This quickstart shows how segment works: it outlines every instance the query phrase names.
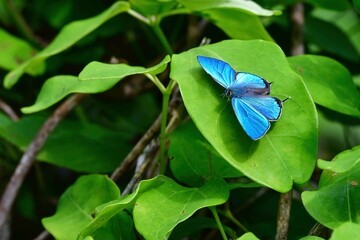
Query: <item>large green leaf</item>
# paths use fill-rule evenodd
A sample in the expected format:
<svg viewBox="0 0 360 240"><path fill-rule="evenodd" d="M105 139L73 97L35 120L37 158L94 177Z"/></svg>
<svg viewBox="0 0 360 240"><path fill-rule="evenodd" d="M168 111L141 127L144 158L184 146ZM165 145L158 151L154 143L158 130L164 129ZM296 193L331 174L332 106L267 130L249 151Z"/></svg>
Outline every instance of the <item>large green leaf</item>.
<svg viewBox="0 0 360 240"><path fill-rule="evenodd" d="M15 68L25 61L32 57L38 51L31 46L31 45L24 41L8 33L0 28L0 52L1 50L0 58L0 67L7 70L11 70ZM40 64L35 68L31 69L30 74L37 74L41 73L44 69L44 64Z"/></svg>
<svg viewBox="0 0 360 240"><path fill-rule="evenodd" d="M100 26L105 22L116 15L129 9L129 3L122 1L117 1L109 8L95 17L90 18L73 22L66 25L51 43L44 49L32 58L22 64L17 68L7 74L4 80L4 86L7 88L11 88L18 80L24 72L32 72L32 69L39 67L35 65L42 64L49 57L54 55L67 49Z"/></svg>
<svg viewBox="0 0 360 240"><path fill-rule="evenodd" d="M169 136L170 140L170 144L168 152L171 160L170 165L173 175L180 181L186 183L191 186L198 186L203 185L205 181L216 178L235 178L243 175L240 171L236 169L223 159L207 141L196 128L193 122L189 121L178 128Z"/></svg>
<svg viewBox="0 0 360 240"><path fill-rule="evenodd" d="M320 162L319 167L326 167L321 177L318 191L307 191L302 193L302 199L305 207L310 214L319 222L329 228L333 229L348 221L356 223L360 223L360 191L358 191L360 179L360 148L359 146L349 151L345 151L339 154L329 163Z"/></svg>
<svg viewBox="0 0 360 240"><path fill-rule="evenodd" d="M38 160L74 170L84 172L109 172L113 170L126 155L131 148L130 144L127 141L125 134L109 130L95 124L75 122L76 121L63 120L50 136L37 157ZM19 122L5 121L0 121L0 136L9 141L24 151L28 146L46 119L36 115L33 115L22 118ZM73 132L76 128L76 133Z"/></svg>
<svg viewBox="0 0 360 240"><path fill-rule="evenodd" d="M300 75L301 75L312 97L316 103L323 106L338 112L358 117L360 117L360 94L353 82L352 77L346 68L336 61L326 57L311 55L302 55L300 56L290 57L288 60L292 68Z"/></svg>
<svg viewBox="0 0 360 240"><path fill-rule="evenodd" d="M219 179L210 181L200 188L187 188L179 185L171 180L169 180L163 184L140 195L135 204L133 212L134 221L136 228L145 239L152 240L158 240L167 239L171 232L175 227L179 223L186 220L198 210L205 207L219 205L227 201L229 195L229 191L226 184L223 180Z"/></svg>
<svg viewBox="0 0 360 240"><path fill-rule="evenodd" d="M139 66L131 66L124 64L108 64L97 62L92 62L87 65L80 74L79 78L74 76L56 76L51 78L46 81L41 89L36 101L34 105L22 108L22 112L27 113L33 113L47 108L61 100L70 93L98 93L108 90L125 77L136 74L143 74L147 73L152 74L157 74L161 72L166 68L167 64L170 60L170 56L166 56L160 63L150 68L146 68Z"/></svg>
<svg viewBox="0 0 360 240"><path fill-rule="evenodd" d="M195 211L201 208L222 204L227 200L229 193L226 183L222 180L212 180L200 188L186 188L179 185L172 180L164 176L159 176L152 179L141 181L135 192L122 198L103 205L98 208L95 219L81 232L81 237L92 236L94 232L106 223L118 213L127 208L134 208L133 213L136 229L147 239L165 239L176 225L190 217Z"/></svg>
<svg viewBox="0 0 360 240"><path fill-rule="evenodd" d="M76 239L82 229L93 219L92 214L95 208L99 205L119 198L120 193L115 183L105 176L97 175L90 175L81 177L70 187L64 192L60 199L56 213L52 216L43 219L42 222L47 231L49 231L56 239L63 240L72 240Z"/></svg>
<svg viewBox="0 0 360 240"><path fill-rule="evenodd" d="M270 42L258 40L250 41L229 40L215 44L197 48L174 56L171 65L171 78L177 81L186 107L195 124L203 135L224 159L247 176L257 182L282 192L290 191L293 182L300 183L306 182L311 176L315 163L317 147L317 117L314 105L306 88L299 75L292 71L283 53L278 46ZM284 103L283 112L280 120L273 124L271 129L260 141L253 141L245 134L236 118L230 102L222 96L224 90L203 71L196 59L197 55L202 55L219 58L229 63L235 70L249 72L260 76L273 83L271 94L283 99L291 95L291 99Z"/></svg>
<svg viewBox="0 0 360 240"><path fill-rule="evenodd" d="M251 13L256 15L265 16L271 16L275 14L279 14L281 12L277 11L273 11L269 10L263 8L255 2L254 1L244 0L229 0L225 1L211 0L178 0L178 2L185 6L187 8L193 11L201 11L211 9L230 8L237 9Z"/></svg>

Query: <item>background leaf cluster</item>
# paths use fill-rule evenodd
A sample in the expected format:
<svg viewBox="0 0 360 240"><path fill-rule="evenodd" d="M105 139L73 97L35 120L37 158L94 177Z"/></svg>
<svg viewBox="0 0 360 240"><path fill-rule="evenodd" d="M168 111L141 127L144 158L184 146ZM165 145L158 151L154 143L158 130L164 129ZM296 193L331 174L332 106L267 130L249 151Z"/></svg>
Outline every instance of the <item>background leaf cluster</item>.
<svg viewBox="0 0 360 240"><path fill-rule="evenodd" d="M288 239L352 239L359 235L360 203L359 188L360 174L360 93L360 40L359 1L302 1L304 22L303 31L305 55L291 56L292 45L297 39L291 36L295 1L258 1L148 0L110 1L52 1L0 1L0 70L1 80L0 99L8 104L22 117L15 122L4 113L0 112L0 189L4 189L21 156L51 113L70 95L80 93L89 95L53 132L37 156L35 164L22 187L13 211L11 231L13 239L33 238L44 229L57 239L157 239L259 239L272 239L276 233L276 221L279 193L294 191ZM286 100L281 118L261 140L253 141L244 133L233 112L230 102L223 97L223 89L204 72L196 60L198 54L225 60L237 71L250 72L271 81L271 95ZM122 194L135 175L132 168L116 181L108 177L121 163L160 113L163 119L159 136L160 146L147 172L129 194ZM175 129L166 132L169 101L178 88L185 111ZM316 223L327 229L316 236L308 236ZM199 46L203 37L211 38L211 45ZM145 150L138 162L147 154Z"/></svg>

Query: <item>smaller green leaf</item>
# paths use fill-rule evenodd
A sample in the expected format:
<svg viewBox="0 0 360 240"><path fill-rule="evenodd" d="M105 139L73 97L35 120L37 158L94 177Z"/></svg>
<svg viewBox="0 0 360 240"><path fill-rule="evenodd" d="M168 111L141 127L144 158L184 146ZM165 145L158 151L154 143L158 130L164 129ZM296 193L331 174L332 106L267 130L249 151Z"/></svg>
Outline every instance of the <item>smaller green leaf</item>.
<svg viewBox="0 0 360 240"><path fill-rule="evenodd" d="M206 140L191 121L190 121L177 128L170 136L169 156L171 157L170 166L173 173L178 180L188 184L191 186L198 186L203 185L205 181L216 178L232 178L243 176L241 172L233 167L219 155L216 151Z"/></svg>
<svg viewBox="0 0 360 240"><path fill-rule="evenodd" d="M136 202L133 212L135 227L145 239L152 240L158 240L167 239L171 232L175 227L176 225L190 217L196 211L202 208L222 204L228 199L229 191L225 182L219 179L220 180L212 180L200 188L186 188L179 185L171 180L167 181L155 188L150 189L146 192L140 195Z"/></svg>
<svg viewBox="0 0 360 240"><path fill-rule="evenodd" d="M157 74L161 72L166 68L167 64L170 60L170 56L167 56L158 64L152 67L148 68L137 66L131 66L124 64L106 64L98 62L92 62L88 64L80 74L79 77L62 75L53 77L47 80L42 87L34 105L27 107L21 109L23 113L34 113L45 109L60 101L66 96L72 93L98 93L108 90L125 77L136 74L143 74L147 73L152 74Z"/></svg>
<svg viewBox="0 0 360 240"><path fill-rule="evenodd" d="M166 56L160 63L154 66L149 68L145 68L140 66L131 66L124 64L107 64L99 62L92 62L87 65L79 75L80 81L87 81L92 80L103 81L107 80L110 81L118 80L114 83L116 83L121 79L127 76L137 74L143 74L147 73L155 75L164 71L167 65L170 61L170 56Z"/></svg>
<svg viewBox="0 0 360 240"><path fill-rule="evenodd" d="M239 238L237 239L239 240L258 240L260 239L256 237L253 233L249 232L244 234Z"/></svg>
<svg viewBox="0 0 360 240"><path fill-rule="evenodd" d="M76 239L81 230L93 219L91 214L98 205L105 203L118 198L120 194L119 190L115 183L105 176L97 175L81 176L75 183L64 192L60 199L56 213L52 216L43 219L42 222L46 230L50 232L56 239L67 240L67 239L72 240Z"/></svg>
<svg viewBox="0 0 360 240"><path fill-rule="evenodd" d="M11 88L18 80L24 72L31 72L31 69L36 67L36 65L41 64L49 57L59 53L69 48L70 47L100 26L105 22L116 15L129 9L129 4L124 1L116 1L113 5L103 12L98 15L94 17L83 20L76 21L72 22L65 26L52 42L45 48L40 52L32 58L25 62L15 69L6 75L4 81L4 86L7 88Z"/></svg>
<svg viewBox="0 0 360 240"><path fill-rule="evenodd" d="M350 222L346 222L335 229L332 234L330 240L335 240L354 239L358 239L360 235L360 225Z"/></svg>
<svg viewBox="0 0 360 240"><path fill-rule="evenodd" d="M333 160L333 161L318 160L318 167L322 169L327 170L334 172L341 173L348 171L358 164L360 163L360 146L358 146L354 148L353 149L344 151L337 155Z"/></svg>
<svg viewBox="0 0 360 240"><path fill-rule="evenodd" d="M323 106L338 112L357 117L360 117L360 94L353 82L352 77L346 68L336 61L326 57L311 55L303 55L287 58L294 71L301 75L312 97L316 103Z"/></svg>
<svg viewBox="0 0 360 240"><path fill-rule="evenodd" d="M325 169L321 176L319 187L319 190L315 191L306 191L302 193L302 199L305 207L312 217L325 226L329 228L333 229L339 226L343 223L350 221L355 223L359 223L360 208L358 208L360 196L359 186L360 180L360 175L359 146L351 151L346 151L339 154L333 159L332 163L327 164L329 168L344 171L342 172L335 172Z"/></svg>
<svg viewBox="0 0 360 240"><path fill-rule="evenodd" d="M23 40L13 36L0 28L0 52L1 50L0 59L0 67L7 70L11 70L16 68L22 63L30 58L35 54L36 54L37 50L35 49L29 44ZM33 75L39 74L43 72L45 67L45 64L41 64L36 67L30 70L29 73Z"/></svg>
<svg viewBox="0 0 360 240"><path fill-rule="evenodd" d="M178 2L185 6L187 8L194 11L201 11L210 9L231 8L237 9L261 16L271 16L275 14L279 14L282 12L278 11L274 11L268 10L263 8L255 2L254 1L242 0L229 0L225 1L211 0L178 0Z"/></svg>

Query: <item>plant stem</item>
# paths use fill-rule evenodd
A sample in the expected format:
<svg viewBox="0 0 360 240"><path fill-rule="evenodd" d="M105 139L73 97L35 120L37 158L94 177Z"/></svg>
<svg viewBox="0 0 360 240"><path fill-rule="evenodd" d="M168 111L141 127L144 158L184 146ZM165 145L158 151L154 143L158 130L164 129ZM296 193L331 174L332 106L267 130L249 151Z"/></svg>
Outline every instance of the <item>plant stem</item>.
<svg viewBox="0 0 360 240"><path fill-rule="evenodd" d="M160 174L164 174L166 169L165 156L165 149L166 131L166 127L168 112L168 107L170 95L171 94L166 91L163 93L162 112L161 126L160 135L160 155L159 159L160 167Z"/></svg>
<svg viewBox="0 0 360 240"><path fill-rule="evenodd" d="M249 230L239 221L234 217L232 213L228 208L227 206L226 209L226 210L222 212L221 213L219 209L220 214L224 215L224 216L230 220L236 225L240 228L246 233L247 232L249 232Z"/></svg>
<svg viewBox="0 0 360 240"><path fill-rule="evenodd" d="M166 92L166 89L159 79L155 76L152 75L148 73L146 73L145 76L153 82L158 88L162 93Z"/></svg>
<svg viewBox="0 0 360 240"><path fill-rule="evenodd" d="M159 39L161 43L165 50L166 50L167 54L171 55L173 52L171 47L169 43L160 26L160 22L158 21L156 21L153 25L152 23L152 27L155 33Z"/></svg>
<svg viewBox="0 0 360 240"><path fill-rule="evenodd" d="M162 111L161 127L160 134L160 154L159 158L160 168L160 174L164 174L166 169L165 154L165 150L166 132L168 109L170 96L174 87L177 83L173 80L171 78L165 91L162 91L163 96Z"/></svg>
<svg viewBox="0 0 360 240"><path fill-rule="evenodd" d="M220 220L217 212L216 207L212 206L213 207L209 207L209 208L214 216L215 220L217 224L223 239L225 240L229 240L228 239L226 235L223 227Z"/></svg>
<svg viewBox="0 0 360 240"><path fill-rule="evenodd" d="M126 12L128 12L128 14L134 17L142 22L143 22L148 25L150 25L150 20L146 17L135 11L131 9L130 9Z"/></svg>

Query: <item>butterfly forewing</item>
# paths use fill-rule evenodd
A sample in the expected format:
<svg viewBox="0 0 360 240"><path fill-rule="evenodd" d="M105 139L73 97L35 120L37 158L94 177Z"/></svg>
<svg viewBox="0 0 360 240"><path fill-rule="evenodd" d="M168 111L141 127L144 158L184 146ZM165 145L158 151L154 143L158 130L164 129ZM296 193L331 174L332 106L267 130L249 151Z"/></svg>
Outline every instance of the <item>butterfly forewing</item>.
<svg viewBox="0 0 360 240"><path fill-rule="evenodd" d="M228 88L234 80L235 78L235 74L236 74L233 68L227 63L223 61L213 58L206 57L202 56L198 56L197 58L200 64L207 73L217 82L225 88Z"/></svg>

